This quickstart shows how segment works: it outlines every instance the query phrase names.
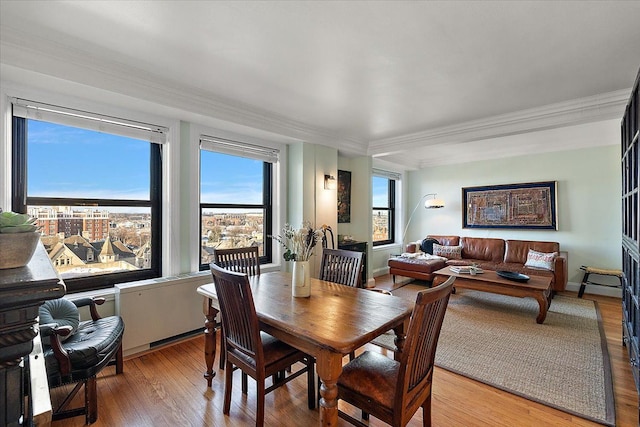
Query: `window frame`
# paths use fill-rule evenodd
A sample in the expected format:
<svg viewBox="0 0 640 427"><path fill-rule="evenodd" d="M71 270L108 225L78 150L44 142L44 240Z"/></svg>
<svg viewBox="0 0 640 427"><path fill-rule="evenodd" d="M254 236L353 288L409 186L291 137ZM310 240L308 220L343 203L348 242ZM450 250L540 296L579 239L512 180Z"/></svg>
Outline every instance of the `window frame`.
<svg viewBox="0 0 640 427"><path fill-rule="evenodd" d="M13 212L27 213L27 206L46 206L97 207L103 206L144 207L151 209L151 267L147 269L100 274L82 277L64 278L67 292L77 292L110 288L117 284L161 277L162 273L162 246L163 242L162 231L163 165L162 167L163 148L162 144L150 142L150 165L149 200L100 199L94 198L84 198L28 197L27 192L27 179L28 175L27 166L27 118L12 115L12 166L11 203ZM74 125L67 126L79 127Z"/></svg>
<svg viewBox="0 0 640 427"><path fill-rule="evenodd" d="M377 241L373 240L373 234L372 237L372 246L379 246L391 244L395 243L396 229L396 178L380 174L372 173L372 181L374 177L388 179L388 185L387 191L388 199L388 207L382 207L372 206L372 222L374 215L374 211L378 211L382 210L388 212L389 230L389 238L385 240L381 240Z"/></svg>
<svg viewBox="0 0 640 427"><path fill-rule="evenodd" d="M263 181L262 204L250 204L244 203L240 204L226 203L205 203L201 201L201 188L198 193L199 206L198 237L197 241L198 249L198 267L200 271L209 270L209 264L202 263L202 258L201 254L202 248L202 225L203 209L263 209L263 254L259 259L260 265L271 264L273 257L273 247L270 237L273 229L274 221L273 203L274 188L276 184L274 178L274 164L267 161L263 161ZM239 154L200 147L198 152L199 164L198 182L202 180L202 151L215 152L239 157L254 158L251 156L239 156ZM239 147L244 143L234 141ZM247 146L256 147L251 144L247 144Z"/></svg>

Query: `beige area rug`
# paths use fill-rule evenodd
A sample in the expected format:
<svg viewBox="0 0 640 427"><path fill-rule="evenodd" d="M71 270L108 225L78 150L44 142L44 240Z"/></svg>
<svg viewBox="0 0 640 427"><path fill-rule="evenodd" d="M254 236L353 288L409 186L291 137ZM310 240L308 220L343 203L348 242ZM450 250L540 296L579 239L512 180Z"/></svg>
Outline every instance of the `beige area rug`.
<svg viewBox="0 0 640 427"><path fill-rule="evenodd" d="M615 426L615 410L609 356L596 302L557 295L553 300L544 324L540 325L535 322L538 311L537 302L531 298L517 298L461 289L451 297L443 325L436 355L437 366L523 397L605 425ZM426 287L409 284L391 292L395 295L415 301L416 292ZM393 350L393 332L391 331L373 341L378 345Z"/></svg>

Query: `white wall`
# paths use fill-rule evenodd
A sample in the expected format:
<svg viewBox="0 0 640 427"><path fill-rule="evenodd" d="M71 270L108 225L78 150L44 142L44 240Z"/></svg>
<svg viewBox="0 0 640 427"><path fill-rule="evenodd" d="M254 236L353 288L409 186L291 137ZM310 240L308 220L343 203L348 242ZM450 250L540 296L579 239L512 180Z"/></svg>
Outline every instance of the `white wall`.
<svg viewBox="0 0 640 427"><path fill-rule="evenodd" d="M293 227L298 228L304 222L310 222L312 226L319 228L324 224L329 225L333 230L337 230L337 207L336 190L324 190L324 174L336 176L337 172L338 154L335 148L306 143L289 144L288 156L287 195L288 205L287 220ZM317 246L310 260L314 277L318 277L322 249ZM292 267L290 263L285 263L286 268L290 271Z"/></svg>
<svg viewBox="0 0 640 427"><path fill-rule="evenodd" d="M337 234L352 236L354 240L362 242L368 242L367 259L367 278L371 280L374 269L371 261L373 253L372 250L372 243L373 225L371 217L372 207L372 160L370 156L361 156L352 158L342 157L338 157L338 169L351 172L351 221L348 223L342 223L338 224Z"/></svg>
<svg viewBox="0 0 640 427"><path fill-rule="evenodd" d="M408 173L409 199L407 205L409 212L424 193L435 192L447 203L444 209L417 211L407 234L407 241L413 241L423 238L428 234L447 234L469 236L551 241L559 241L561 250L568 251L568 278L570 282L580 282L582 277L581 265L621 269L621 214L620 199L621 185L619 135L618 123L601 122L615 144L578 150L556 152L430 168ZM559 230L462 229L461 189L465 187L532 182L538 181L558 181L557 213ZM535 140L536 134L529 137Z"/></svg>

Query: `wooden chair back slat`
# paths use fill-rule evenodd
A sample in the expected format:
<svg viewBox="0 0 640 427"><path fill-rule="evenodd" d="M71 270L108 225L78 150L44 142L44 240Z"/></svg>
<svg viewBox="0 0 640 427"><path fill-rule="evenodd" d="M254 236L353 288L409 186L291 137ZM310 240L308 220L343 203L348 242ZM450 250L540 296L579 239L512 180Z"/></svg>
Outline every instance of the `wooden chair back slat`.
<svg viewBox="0 0 640 427"><path fill-rule="evenodd" d="M363 257L363 253L359 252L337 249L332 249L324 248L320 268L320 279L354 287L361 287L361 273Z"/></svg>
<svg viewBox="0 0 640 427"><path fill-rule="evenodd" d="M248 247L225 249L214 249L213 254L215 264L227 270L246 274L249 276L260 275L260 267L258 247L253 245L252 247Z"/></svg>
<svg viewBox="0 0 640 427"><path fill-rule="evenodd" d="M257 316L248 278L245 273L239 273L226 270L214 264L210 265L218 298L224 331L226 350L230 347L237 349L251 358L255 358L258 363L262 360L262 345L260 337L259 322Z"/></svg>
<svg viewBox="0 0 640 427"><path fill-rule="evenodd" d="M437 287L418 293L407 334L404 350L401 356L398 381L396 385L396 400L394 406L394 414L401 418L408 414L410 419L417 408L412 408L412 402L416 402L416 396L423 394L431 393L430 389L432 380L435 355L439 337L455 276L451 276L447 281Z"/></svg>

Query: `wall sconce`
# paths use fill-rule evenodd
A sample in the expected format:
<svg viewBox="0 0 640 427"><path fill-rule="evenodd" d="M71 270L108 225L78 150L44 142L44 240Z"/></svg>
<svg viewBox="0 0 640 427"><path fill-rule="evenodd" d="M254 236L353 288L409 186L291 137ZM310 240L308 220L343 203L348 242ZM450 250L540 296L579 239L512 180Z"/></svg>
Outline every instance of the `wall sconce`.
<svg viewBox="0 0 640 427"><path fill-rule="evenodd" d="M324 177L324 189L329 190L335 190L337 187L336 178L333 176L325 174Z"/></svg>

